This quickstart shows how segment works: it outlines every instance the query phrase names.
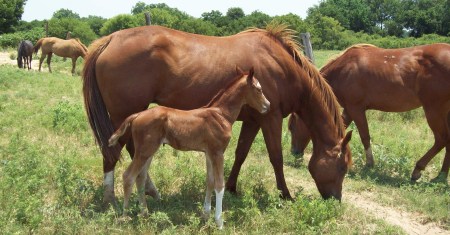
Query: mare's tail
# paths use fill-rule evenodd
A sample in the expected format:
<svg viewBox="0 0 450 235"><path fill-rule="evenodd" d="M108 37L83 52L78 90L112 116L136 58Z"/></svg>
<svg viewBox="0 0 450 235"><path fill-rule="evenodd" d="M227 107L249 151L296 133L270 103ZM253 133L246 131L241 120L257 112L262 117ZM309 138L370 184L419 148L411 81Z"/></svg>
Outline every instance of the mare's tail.
<svg viewBox="0 0 450 235"><path fill-rule="evenodd" d="M83 92L85 108L90 125L96 139L96 141L100 148L104 159L108 162L114 163L118 161L120 157L121 146L117 145L109 148L107 144L109 137L114 133L114 128L100 92L96 78L96 64L97 60L100 55L108 45L111 39L110 35L97 40L90 45L89 52L85 59L83 71Z"/></svg>
<svg viewBox="0 0 450 235"><path fill-rule="evenodd" d="M116 145L120 137L127 133L128 127L131 126L133 120L138 117L139 113L135 113L137 114L134 114L125 119L125 120L121 125L114 133L111 137L108 142L110 147Z"/></svg>
<svg viewBox="0 0 450 235"><path fill-rule="evenodd" d="M37 54L37 53L42 45L43 41L45 38L42 38L38 40L36 44L33 48L34 53Z"/></svg>

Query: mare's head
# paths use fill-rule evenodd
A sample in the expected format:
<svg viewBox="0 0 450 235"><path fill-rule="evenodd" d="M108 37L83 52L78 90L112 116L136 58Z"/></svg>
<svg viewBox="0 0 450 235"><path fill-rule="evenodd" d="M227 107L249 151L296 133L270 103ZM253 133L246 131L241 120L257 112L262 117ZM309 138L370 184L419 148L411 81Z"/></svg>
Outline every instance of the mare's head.
<svg viewBox="0 0 450 235"><path fill-rule="evenodd" d="M262 87L257 79L254 75L254 71L253 67L249 70L248 74L243 73L237 66L236 68L237 72L243 77L246 77L245 92L244 99L246 104L255 109L259 112L264 114L265 113L269 111L270 107L270 103L264 95L262 91Z"/></svg>
<svg viewBox="0 0 450 235"><path fill-rule="evenodd" d="M335 146L328 150L313 154L309 163L308 166L309 171L315 182L321 195L324 199L328 199L332 197L341 201L342 193L342 186L345 175L346 174L351 163L351 152L348 144L351 138L352 131L349 131Z"/></svg>

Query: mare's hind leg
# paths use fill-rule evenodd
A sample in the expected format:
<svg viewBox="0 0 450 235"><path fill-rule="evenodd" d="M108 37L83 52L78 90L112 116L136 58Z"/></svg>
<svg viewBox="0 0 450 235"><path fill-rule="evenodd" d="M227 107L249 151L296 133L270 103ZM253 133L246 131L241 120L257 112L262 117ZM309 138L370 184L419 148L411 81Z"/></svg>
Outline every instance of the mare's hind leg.
<svg viewBox="0 0 450 235"><path fill-rule="evenodd" d="M365 150L366 160L366 166L369 167L373 167L374 165L374 160L370 142L370 137L367 119L365 113L365 109L361 108L357 108L353 109L344 109L347 111L344 111L343 116L344 120L344 124L350 124L351 120L352 119L353 119L358 130L362 142Z"/></svg>
<svg viewBox="0 0 450 235"><path fill-rule="evenodd" d="M52 54L54 53L49 53L47 58L47 62L50 74L51 73L52 73L50 62L51 63Z"/></svg>
<svg viewBox="0 0 450 235"><path fill-rule="evenodd" d="M242 125L235 153L235 160L231 171L225 186L227 191L231 193L236 194L236 188L237 180L241 167L245 160L247 156L251 146L260 128L258 124L254 122L244 121Z"/></svg>
<svg viewBox="0 0 450 235"><path fill-rule="evenodd" d="M156 200L160 200L160 194L156 187L151 179L151 178L147 171L147 174L145 182L145 194L150 196L154 198ZM126 145L126 148L131 157L132 158L133 158L135 151L133 141L131 137L130 139Z"/></svg>
<svg viewBox="0 0 450 235"><path fill-rule="evenodd" d="M29 56L28 59L29 61L28 66L28 70L31 70L32 56Z"/></svg>
<svg viewBox="0 0 450 235"><path fill-rule="evenodd" d="M42 53L40 58L39 61L39 73L41 71L41 67L43 62L47 55L43 53Z"/></svg>
<svg viewBox="0 0 450 235"><path fill-rule="evenodd" d="M417 162L414 170L411 177L411 180L414 181L418 180L421 176L421 172L436 154L442 150L445 146L449 147L449 136L447 124L447 112L442 112L439 107L442 106L435 104L432 106L423 106L428 123L430 127L433 132L435 140L434 144L421 159ZM444 160L443 171L446 163L446 160ZM448 151L446 154L446 159L447 157ZM447 172L448 174L448 167Z"/></svg>

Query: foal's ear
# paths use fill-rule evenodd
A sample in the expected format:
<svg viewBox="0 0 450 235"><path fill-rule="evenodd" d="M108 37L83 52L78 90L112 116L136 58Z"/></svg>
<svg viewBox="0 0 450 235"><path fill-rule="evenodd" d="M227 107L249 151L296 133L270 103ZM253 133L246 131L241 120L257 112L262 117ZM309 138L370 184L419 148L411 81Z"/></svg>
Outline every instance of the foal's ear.
<svg viewBox="0 0 450 235"><path fill-rule="evenodd" d="M249 82L253 82L254 70L254 69L252 66L251 69L250 68L249 73L247 77L247 81Z"/></svg>
<svg viewBox="0 0 450 235"><path fill-rule="evenodd" d="M243 75L244 73L242 69L241 69L237 64L235 68L236 70L236 74L239 75Z"/></svg>

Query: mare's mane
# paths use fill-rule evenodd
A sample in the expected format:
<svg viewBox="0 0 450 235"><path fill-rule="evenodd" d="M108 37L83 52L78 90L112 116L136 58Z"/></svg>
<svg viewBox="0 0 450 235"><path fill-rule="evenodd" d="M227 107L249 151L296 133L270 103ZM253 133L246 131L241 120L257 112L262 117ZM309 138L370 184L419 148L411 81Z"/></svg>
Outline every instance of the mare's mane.
<svg viewBox="0 0 450 235"><path fill-rule="evenodd" d="M324 73L322 73L337 61L337 60L346 54L349 50L361 48L378 48L378 47L372 44L362 43L358 44L356 44L351 46L347 48L343 51L335 56L334 56L328 60L328 61L320 70L323 76Z"/></svg>
<svg viewBox="0 0 450 235"><path fill-rule="evenodd" d="M345 129L340 115L339 108L340 107L334 94L331 88L314 65L305 57L301 48L301 44L296 39L298 34L295 30L289 29L287 25L283 24L271 23L266 26L266 29L252 28L240 33L253 32L260 32L265 34L279 42L289 53L294 59L300 67L304 69L311 79L307 79L312 83L312 88L311 94L318 92L322 93L320 103L321 101L323 107L327 107L333 118L333 120L337 127L338 135L343 138Z"/></svg>
<svg viewBox="0 0 450 235"><path fill-rule="evenodd" d="M208 108L215 104L224 94L226 92L239 81L244 76L248 76L248 74L246 71L245 73L236 75L236 77L235 77L223 88L212 98L208 104L202 107L203 108Z"/></svg>

